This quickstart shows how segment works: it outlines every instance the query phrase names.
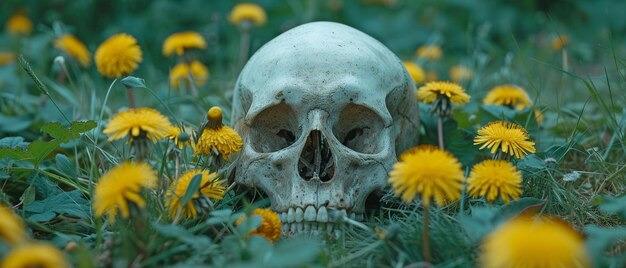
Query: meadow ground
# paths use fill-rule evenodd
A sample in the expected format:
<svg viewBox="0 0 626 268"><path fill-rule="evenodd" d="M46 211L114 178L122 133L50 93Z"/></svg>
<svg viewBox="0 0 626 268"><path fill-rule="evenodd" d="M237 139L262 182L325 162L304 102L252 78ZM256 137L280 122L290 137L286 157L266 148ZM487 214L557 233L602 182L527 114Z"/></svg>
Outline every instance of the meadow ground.
<svg viewBox="0 0 626 268"><path fill-rule="evenodd" d="M625 267L626 211L625 183L626 155L626 56L626 2L606 0L513 1L461 0L439 1L382 0L258 1L251 6L238 1L160 0L67 1L63 0L29 1L3 0L0 4L0 188L0 267L365 267ZM287 218L266 209L271 205L266 193L234 183L238 152L247 144L230 128L235 82L248 57L271 39L296 26L313 21L332 21L349 25L374 37L400 57L415 83L420 109L419 147L405 152L389 172L388 186L369 200L363 221L337 215L337 229L319 236L306 233L288 236L281 234L281 221Z"/></svg>

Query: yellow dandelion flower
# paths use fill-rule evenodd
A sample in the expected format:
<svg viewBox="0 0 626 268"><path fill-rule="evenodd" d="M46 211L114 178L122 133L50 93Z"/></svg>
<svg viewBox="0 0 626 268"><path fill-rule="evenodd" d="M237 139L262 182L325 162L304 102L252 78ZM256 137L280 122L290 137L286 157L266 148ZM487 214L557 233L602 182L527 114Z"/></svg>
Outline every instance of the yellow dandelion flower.
<svg viewBox="0 0 626 268"><path fill-rule="evenodd" d="M13 53L0 52L0 66L1 66L14 62L16 58L17 58L15 54Z"/></svg>
<svg viewBox="0 0 626 268"><path fill-rule="evenodd" d="M552 49L556 51L561 50L567 46L570 42L570 38L566 35L558 35L552 40L551 45L550 43Z"/></svg>
<svg viewBox="0 0 626 268"><path fill-rule="evenodd" d="M171 184L167 193L167 206L169 207L170 217L175 218L179 210L181 210L181 217L188 218L193 218L197 216L197 206L199 205L204 206L205 198L210 198L220 200L223 198L225 192L225 188L217 177L217 173L210 173L206 170L190 170L180 176L180 178ZM201 174L201 181L199 189L193 196L191 200L186 204L182 204L181 200L185 194L194 176L199 174Z"/></svg>
<svg viewBox="0 0 626 268"><path fill-rule="evenodd" d="M115 167L104 174L99 180L95 189L93 207L95 216L100 217L107 214L109 220L114 221L119 211L123 218L127 218L130 214L129 203L141 207L145 207L145 201L140 194L141 188L146 188L150 189L155 187L157 182L157 177L156 173L148 164L142 163L135 163L125 162Z"/></svg>
<svg viewBox="0 0 626 268"><path fill-rule="evenodd" d="M526 91L522 88L514 85L501 85L495 87L490 90L483 100L483 103L487 105L498 105L507 106L511 108L518 110L522 110L531 106L532 102Z"/></svg>
<svg viewBox="0 0 626 268"><path fill-rule="evenodd" d="M117 113L109 122L103 132L109 136L109 141L121 139L130 134L130 142L137 138L142 138L146 137L155 143L160 139L171 136L173 126L171 124L167 118L156 110L151 108L133 108Z"/></svg>
<svg viewBox="0 0 626 268"><path fill-rule="evenodd" d="M418 99L426 104L429 104L435 101L441 95L445 96L453 103L457 105L461 105L467 103L470 99L470 97L464 90L461 86L455 83L437 81L439 82L430 82L423 86L419 88L417 93Z"/></svg>
<svg viewBox="0 0 626 268"><path fill-rule="evenodd" d="M400 155L399 160L393 167L389 174L389 181L396 195L400 197L407 203L411 203L419 192L421 196L422 201L427 207L433 198L439 207L456 200L461 196L462 185L464 177L461 165L455 157L448 152L431 145L421 145L410 149Z"/></svg>
<svg viewBox="0 0 626 268"><path fill-rule="evenodd" d="M512 200L520 199L519 198L522 192L521 186L522 180L521 172L516 169L510 162L503 160L486 160L474 166L467 181L468 193L475 197L485 196L487 200L491 202L495 200L500 196L507 205Z"/></svg>
<svg viewBox="0 0 626 268"><path fill-rule="evenodd" d="M90 65L90 61L91 57L90 53L84 44L78 39L74 36L69 34L65 34L58 38L54 42L54 47L62 51L78 61L82 66L87 67Z"/></svg>
<svg viewBox="0 0 626 268"><path fill-rule="evenodd" d="M142 53L141 48L137 44L137 40L132 36L124 33L114 35L105 41L96 49L95 56L95 62L98 70L103 76L113 78L113 77L117 78L131 74L138 66L142 59Z"/></svg>
<svg viewBox="0 0 626 268"><path fill-rule="evenodd" d="M236 5L230 13L229 17L229 21L233 24L237 25L241 25L241 22L248 21L257 26L261 26L265 24L267 20L266 14L263 8L257 4L249 3L243 3Z"/></svg>
<svg viewBox="0 0 626 268"><path fill-rule="evenodd" d="M207 45L205 40L199 33L191 31L181 32L172 34L166 38L163 44L162 52L165 56L169 56L175 54L181 56L184 54L185 50L194 49L206 49Z"/></svg>
<svg viewBox="0 0 626 268"><path fill-rule="evenodd" d="M270 209L258 208L252 211L251 215L255 215L261 217L261 224L255 229L248 234L248 236L257 235L263 237L267 239L271 242L275 242L280 238L282 230L281 229L281 222L277 213L276 213ZM244 221L246 217L244 216L238 220L236 224L239 225Z"/></svg>
<svg viewBox="0 0 626 268"><path fill-rule="evenodd" d="M243 146L243 142L239 134L233 129L222 124L222 113L221 108L214 106L207 113L208 123L200 129L201 133L197 141L194 150L196 155L210 155L215 150L227 161L229 156L240 151Z"/></svg>
<svg viewBox="0 0 626 268"><path fill-rule="evenodd" d="M517 267L560 267L583 268L591 267L591 263L585 248L584 238L565 222L558 219L542 218L538 220L523 216L509 221L487 236L482 245L482 253L480 257L480 266L486 268Z"/></svg>
<svg viewBox="0 0 626 268"><path fill-rule="evenodd" d="M503 153L511 155L521 159L528 153L535 153L536 151L534 142L529 140L528 132L521 126L514 123L502 121L495 121L489 123L480 129L478 131L477 135L474 140L474 145L483 144L479 149L490 148L490 153L493 154L499 150Z"/></svg>
<svg viewBox="0 0 626 268"><path fill-rule="evenodd" d="M15 245L25 240L27 237L24 225L20 217L15 214L10 208L0 204L0 222L0 239L11 245Z"/></svg>
<svg viewBox="0 0 626 268"><path fill-rule="evenodd" d="M26 15L19 13L10 17L8 21L7 22L6 27L7 31L13 35L28 35L32 32L33 26L32 22L30 20Z"/></svg>
<svg viewBox="0 0 626 268"><path fill-rule="evenodd" d="M172 88L178 89L180 86L180 82L182 81L189 87L191 83L190 76L193 81L195 85L201 86L205 84L209 78L209 71L207 67L198 61L192 61L190 64L182 63L177 64L171 71L169 81Z"/></svg>
<svg viewBox="0 0 626 268"><path fill-rule="evenodd" d="M45 268L54 268L71 267L65 259L61 250L58 249L52 245L47 243L35 242L37 243L31 243L20 245L9 252L0 263L0 267L15 268L26 268L30 267Z"/></svg>
<svg viewBox="0 0 626 268"><path fill-rule="evenodd" d="M172 127L170 130L170 134L169 138L173 140L175 146L176 145L179 149L183 149L186 146L190 146L192 143L191 139L191 135L185 131L184 127L182 128L176 127Z"/></svg>
<svg viewBox="0 0 626 268"><path fill-rule="evenodd" d="M417 86L417 84L419 84L423 83L425 79L425 74L423 69L418 65L412 62L406 61L403 62L403 63L408 73L412 78Z"/></svg>
<svg viewBox="0 0 626 268"><path fill-rule="evenodd" d="M456 66L452 66L449 70L449 75L452 81L459 83L465 80L468 80L472 78L473 74L472 70L464 66L460 65L454 65Z"/></svg>
<svg viewBox="0 0 626 268"><path fill-rule="evenodd" d="M441 58L443 54L443 53L440 47L436 45L426 45L418 48L416 52L416 54L419 58L423 58L429 60L437 60Z"/></svg>

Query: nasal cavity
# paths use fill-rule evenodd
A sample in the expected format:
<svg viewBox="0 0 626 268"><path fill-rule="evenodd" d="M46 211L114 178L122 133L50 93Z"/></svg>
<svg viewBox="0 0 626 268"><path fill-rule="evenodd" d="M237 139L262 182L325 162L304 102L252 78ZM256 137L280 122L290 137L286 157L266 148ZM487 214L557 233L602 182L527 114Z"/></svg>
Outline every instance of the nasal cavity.
<svg viewBox="0 0 626 268"><path fill-rule="evenodd" d="M312 130L307 139L299 160L298 169L300 177L307 181L317 178L323 182L329 181L333 178L335 171L335 166L332 153L326 139L324 138L319 130Z"/></svg>

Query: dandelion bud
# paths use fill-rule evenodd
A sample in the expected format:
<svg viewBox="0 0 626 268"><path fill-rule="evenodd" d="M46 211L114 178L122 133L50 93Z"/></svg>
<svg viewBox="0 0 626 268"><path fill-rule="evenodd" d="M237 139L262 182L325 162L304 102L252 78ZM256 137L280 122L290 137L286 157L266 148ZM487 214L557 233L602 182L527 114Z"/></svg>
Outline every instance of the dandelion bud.
<svg viewBox="0 0 626 268"><path fill-rule="evenodd" d="M56 58L55 56L54 63L60 66L64 66L65 64L65 58L62 56L57 56Z"/></svg>

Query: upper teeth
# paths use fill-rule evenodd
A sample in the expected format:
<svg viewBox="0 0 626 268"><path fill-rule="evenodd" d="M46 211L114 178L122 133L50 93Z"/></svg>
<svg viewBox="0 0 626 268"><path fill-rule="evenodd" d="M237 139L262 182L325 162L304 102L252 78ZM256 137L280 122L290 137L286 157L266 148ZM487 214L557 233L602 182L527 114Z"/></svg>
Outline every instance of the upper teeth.
<svg viewBox="0 0 626 268"><path fill-rule="evenodd" d="M283 230L285 233L292 232L326 230L330 232L334 229L334 223L341 218L347 218L349 213L344 209L328 208L324 206L317 208L313 205L309 205L304 208L300 207L292 207L285 211L278 214L283 225ZM359 221L363 220L363 214L357 214L353 212L348 216L354 220Z"/></svg>

